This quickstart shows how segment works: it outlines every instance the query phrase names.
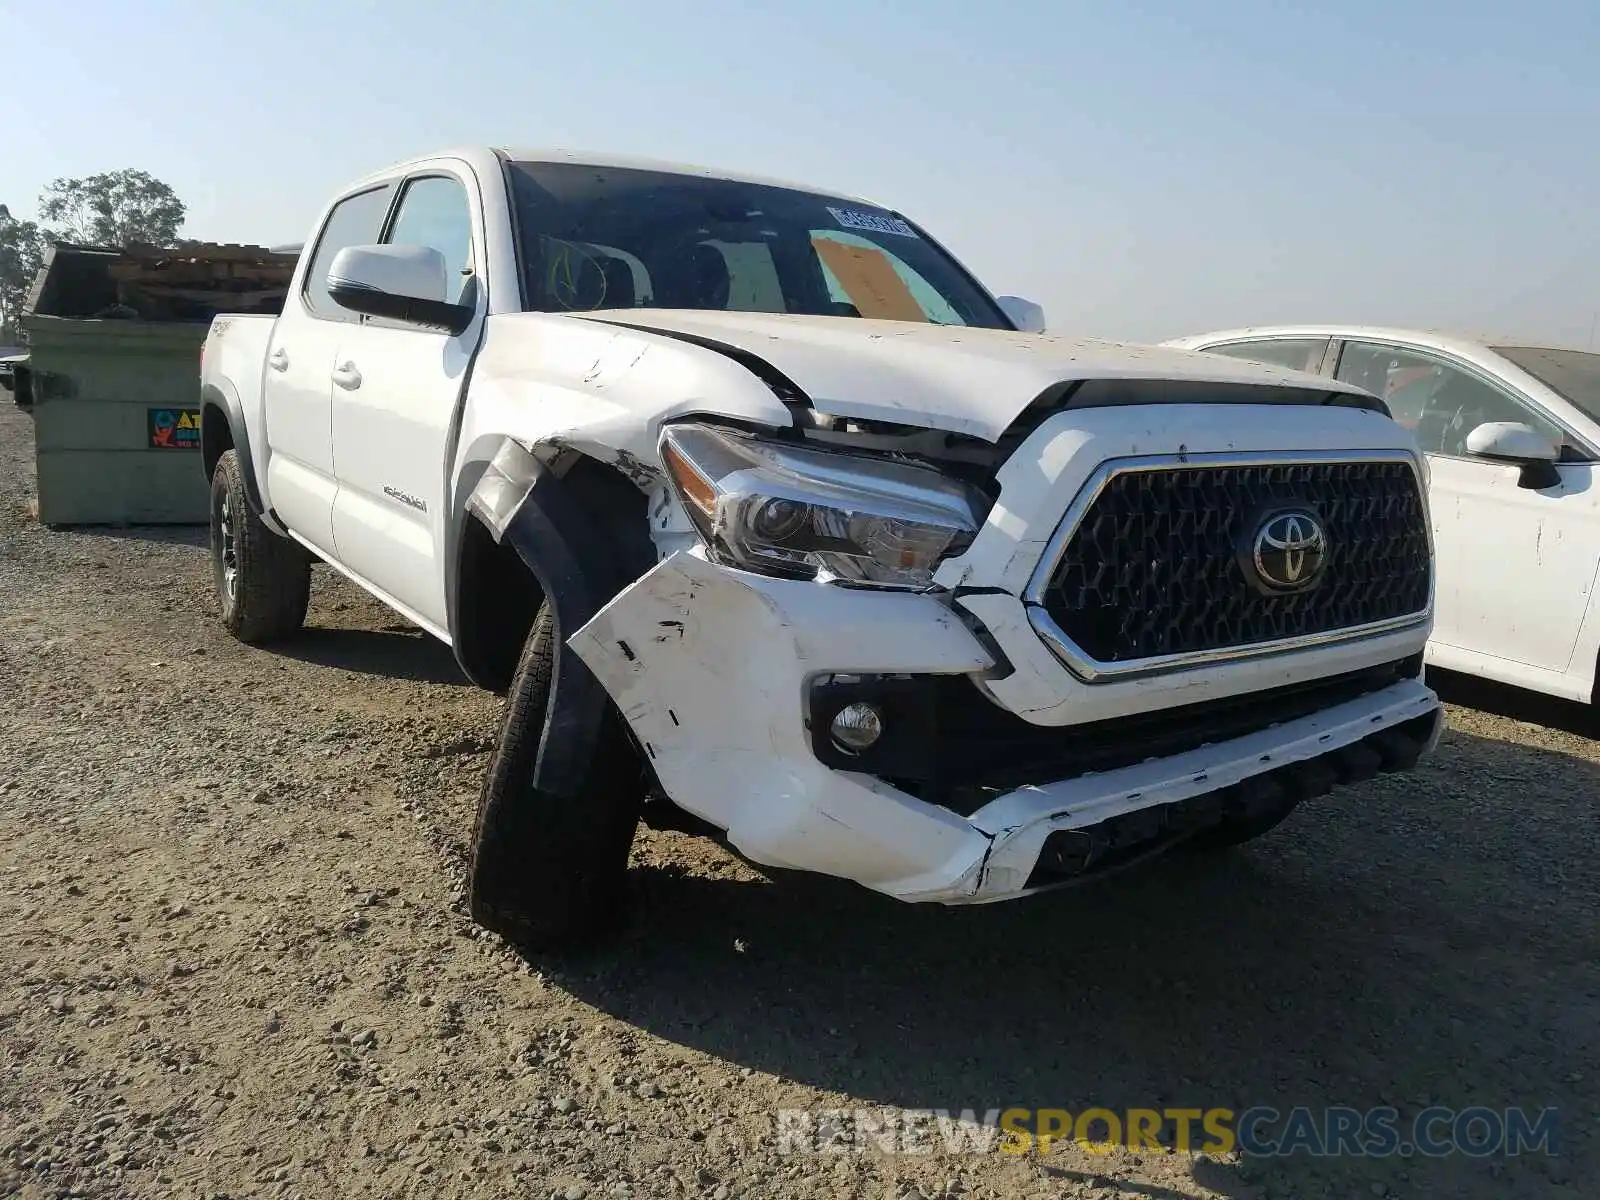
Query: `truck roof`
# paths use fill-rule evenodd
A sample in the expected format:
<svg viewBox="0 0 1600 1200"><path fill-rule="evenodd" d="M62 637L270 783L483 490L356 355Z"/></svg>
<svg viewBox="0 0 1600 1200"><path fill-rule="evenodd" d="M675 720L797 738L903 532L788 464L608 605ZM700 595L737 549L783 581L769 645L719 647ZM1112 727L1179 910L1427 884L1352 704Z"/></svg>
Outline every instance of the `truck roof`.
<svg viewBox="0 0 1600 1200"><path fill-rule="evenodd" d="M492 172L501 157L514 161L564 163L626 169L649 170L765 186L789 188L841 200L883 208L887 206L863 197L812 184L715 167L642 157L561 148L472 145L453 147L415 156L373 172L359 182L388 176L411 165L442 158L453 158L469 162L478 172Z"/></svg>

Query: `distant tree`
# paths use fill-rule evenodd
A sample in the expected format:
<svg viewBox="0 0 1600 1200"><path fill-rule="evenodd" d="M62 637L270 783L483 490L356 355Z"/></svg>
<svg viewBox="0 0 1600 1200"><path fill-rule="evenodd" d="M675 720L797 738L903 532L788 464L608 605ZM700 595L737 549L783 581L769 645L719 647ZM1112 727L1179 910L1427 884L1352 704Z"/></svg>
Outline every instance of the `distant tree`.
<svg viewBox="0 0 1600 1200"><path fill-rule="evenodd" d="M9 327L13 336L20 336L19 315L36 275L42 264L46 243L45 235L34 222L13 218L8 208L0 203L0 327Z"/></svg>
<svg viewBox="0 0 1600 1200"><path fill-rule="evenodd" d="M140 170L125 169L82 178L60 178L51 183L40 197L39 214L52 240L118 247L141 243L165 247L175 243L187 209L169 185Z"/></svg>

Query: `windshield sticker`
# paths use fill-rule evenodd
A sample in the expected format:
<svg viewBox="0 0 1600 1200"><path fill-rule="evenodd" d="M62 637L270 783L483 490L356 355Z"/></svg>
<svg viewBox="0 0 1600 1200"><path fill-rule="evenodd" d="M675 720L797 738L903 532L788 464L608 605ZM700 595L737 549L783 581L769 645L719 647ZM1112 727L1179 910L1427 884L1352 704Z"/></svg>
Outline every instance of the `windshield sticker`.
<svg viewBox="0 0 1600 1200"><path fill-rule="evenodd" d="M881 214L858 210L830 207L826 209L843 228L914 238L918 237L916 231L906 222L900 219Z"/></svg>
<svg viewBox="0 0 1600 1200"><path fill-rule="evenodd" d="M861 317L904 321L927 322L927 315L914 297L885 252L877 248L849 245L825 236L813 238L813 246L828 270Z"/></svg>
<svg viewBox="0 0 1600 1200"><path fill-rule="evenodd" d="M589 247L556 239L546 239L547 247L554 243L552 252L547 250L548 266L546 281L546 295L565 311L594 311L604 306L609 283L604 267Z"/></svg>

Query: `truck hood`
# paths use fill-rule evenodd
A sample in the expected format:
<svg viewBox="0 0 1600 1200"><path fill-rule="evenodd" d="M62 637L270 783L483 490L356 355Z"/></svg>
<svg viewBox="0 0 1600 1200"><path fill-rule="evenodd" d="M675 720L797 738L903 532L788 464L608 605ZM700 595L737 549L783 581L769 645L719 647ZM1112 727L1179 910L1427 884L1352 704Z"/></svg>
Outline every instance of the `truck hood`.
<svg viewBox="0 0 1600 1200"><path fill-rule="evenodd" d="M1283 387L1366 396L1358 389L1327 379L1202 352L1043 334L868 319L736 312L620 309L571 316L653 332L766 363L802 390L816 410L836 416L930 428L996 441L1034 399L1062 384L1099 379L1192 381Z"/></svg>

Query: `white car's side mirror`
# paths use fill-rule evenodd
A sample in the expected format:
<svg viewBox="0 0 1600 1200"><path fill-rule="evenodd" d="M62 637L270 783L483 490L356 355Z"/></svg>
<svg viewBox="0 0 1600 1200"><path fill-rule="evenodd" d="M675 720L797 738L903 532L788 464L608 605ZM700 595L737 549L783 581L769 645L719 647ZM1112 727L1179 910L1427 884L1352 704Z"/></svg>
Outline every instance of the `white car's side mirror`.
<svg viewBox="0 0 1600 1200"><path fill-rule="evenodd" d="M448 300L448 265L442 253L433 247L406 245L366 245L346 247L338 252L328 270L327 285L331 299L348 310L459 334L465 330L475 315L474 307Z"/></svg>
<svg viewBox="0 0 1600 1200"><path fill-rule="evenodd" d="M1516 422L1488 422L1477 426L1470 431L1466 440L1466 451L1475 456L1517 462L1541 461L1554 462L1560 458L1560 446L1524 423Z"/></svg>
<svg viewBox="0 0 1600 1200"><path fill-rule="evenodd" d="M1465 443L1466 453L1476 457L1520 465L1522 469L1520 486L1537 490L1554 486L1561 481L1555 465L1560 459L1561 445L1522 422L1487 422L1477 426L1468 433Z"/></svg>
<svg viewBox="0 0 1600 1200"><path fill-rule="evenodd" d="M1041 306L1036 303L1020 297L1006 295L996 297L997 303L1013 326L1020 331L1039 333L1046 332L1045 315Z"/></svg>

